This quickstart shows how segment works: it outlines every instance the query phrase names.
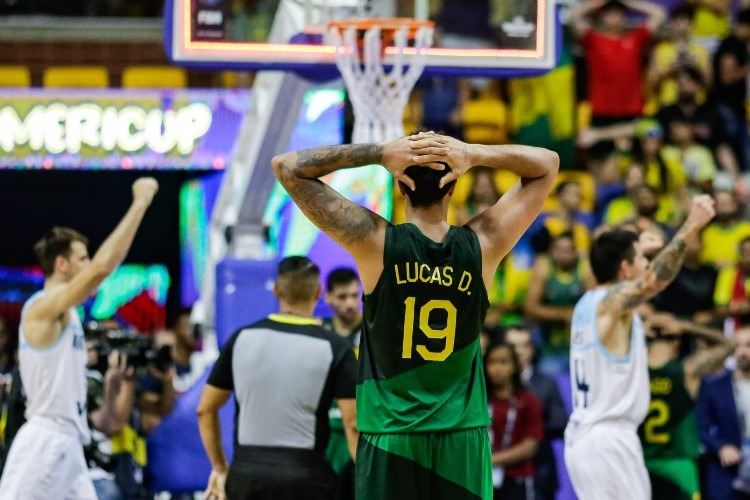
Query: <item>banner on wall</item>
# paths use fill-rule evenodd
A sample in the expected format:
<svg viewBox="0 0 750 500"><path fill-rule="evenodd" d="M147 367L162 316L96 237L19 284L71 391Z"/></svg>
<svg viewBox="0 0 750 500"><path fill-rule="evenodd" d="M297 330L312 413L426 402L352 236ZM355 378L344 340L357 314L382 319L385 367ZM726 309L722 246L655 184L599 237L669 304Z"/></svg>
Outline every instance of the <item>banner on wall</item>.
<svg viewBox="0 0 750 500"><path fill-rule="evenodd" d="M175 90L151 89L114 89L0 89L0 168L61 169L175 169L222 170L229 163L239 129L250 102L250 91L245 89Z"/></svg>

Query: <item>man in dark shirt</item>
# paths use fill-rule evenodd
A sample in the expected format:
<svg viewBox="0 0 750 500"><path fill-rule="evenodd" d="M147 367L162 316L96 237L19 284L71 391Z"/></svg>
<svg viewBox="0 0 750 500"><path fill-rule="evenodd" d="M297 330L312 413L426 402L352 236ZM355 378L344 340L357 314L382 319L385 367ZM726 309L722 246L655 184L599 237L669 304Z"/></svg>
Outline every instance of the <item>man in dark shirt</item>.
<svg viewBox="0 0 750 500"><path fill-rule="evenodd" d="M673 282L662 292L652 299L652 303L659 311L668 312L683 320L689 320L704 324L710 323L714 318L713 310L714 306L713 301L717 272L713 266L701 264L700 257L703 247L700 237L695 237L686 241L686 250L683 265Z"/></svg>
<svg viewBox="0 0 750 500"><path fill-rule="evenodd" d="M334 399L340 408L352 457L356 448L355 395L356 363L351 345L343 338L322 328L312 314L321 294L320 271L314 263L305 257L286 257L280 262L274 292L279 301L279 312L235 332L225 344L205 386L197 411L201 436L213 468L205 497L214 500L226 499L331 499L335 491L335 477L324 456L329 437L328 412ZM234 460L229 468L222 445L218 412L233 393L236 399Z"/></svg>
<svg viewBox="0 0 750 500"><path fill-rule="evenodd" d="M744 9L738 15L731 34L723 40L714 54L713 65L715 80L711 100L723 116L725 127L742 170L747 170L748 163L746 150L748 143L748 134L745 120L746 116L745 106L747 97L747 77L750 72L750 65L748 47L750 40L750 9Z"/></svg>
<svg viewBox="0 0 750 500"><path fill-rule="evenodd" d="M737 160L733 150L727 142L727 137L722 116L714 106L700 102L700 96L706 91L706 85L699 70L690 66L686 66L677 70L676 77L678 88L678 101L657 111L656 117L666 132L668 140L672 143L671 126L673 122L691 122L697 142L711 149L722 170L735 176L739 170Z"/></svg>

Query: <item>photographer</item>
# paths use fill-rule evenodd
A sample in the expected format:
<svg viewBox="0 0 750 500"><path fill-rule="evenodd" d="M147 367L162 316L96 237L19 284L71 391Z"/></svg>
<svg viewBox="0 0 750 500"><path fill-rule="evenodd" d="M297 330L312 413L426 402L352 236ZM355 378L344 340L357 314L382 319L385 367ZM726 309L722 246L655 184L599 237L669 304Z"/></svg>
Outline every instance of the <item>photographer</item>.
<svg viewBox="0 0 750 500"><path fill-rule="evenodd" d="M92 429L92 442L84 450L92 480L99 500L117 500L126 497L126 493L140 490L140 482L134 478L139 477L127 471L132 467L124 466L129 457L123 457L113 445L113 440L122 440L126 427L133 420L134 414L135 387L134 368L127 364L127 355L116 350L109 352L108 358L103 356L110 348L100 340L88 340L87 344L88 366L87 372L89 421ZM106 360L106 371L102 374L102 362Z"/></svg>
<svg viewBox="0 0 750 500"><path fill-rule="evenodd" d="M141 427L144 434L148 434L167 416L172 412L176 397L174 386L175 368L172 355L175 343L175 333L168 330L162 330L155 333L152 351L156 359L148 363L144 373L138 377L138 400L137 404L141 419Z"/></svg>

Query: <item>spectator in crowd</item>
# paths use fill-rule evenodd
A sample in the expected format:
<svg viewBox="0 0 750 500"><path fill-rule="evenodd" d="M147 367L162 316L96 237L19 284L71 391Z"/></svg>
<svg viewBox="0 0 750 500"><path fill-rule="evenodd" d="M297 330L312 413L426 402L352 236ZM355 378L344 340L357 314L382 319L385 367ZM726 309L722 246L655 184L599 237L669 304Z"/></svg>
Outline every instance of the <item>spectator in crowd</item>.
<svg viewBox="0 0 750 500"><path fill-rule="evenodd" d="M691 500L699 494L699 476L696 462L699 456L699 442L695 411L695 403L702 378L731 353L733 344L719 331L685 321L680 321L670 314L658 313L649 316L646 323L651 401L646 419L639 429L639 436L643 447L646 466L651 480L653 499L680 499ZM710 348L692 354L680 361L679 356L681 341L686 334L697 335L711 344Z"/></svg>
<svg viewBox="0 0 750 500"><path fill-rule="evenodd" d="M673 121L688 122L692 124L695 139L699 143L709 148L712 152L720 169L735 180L739 174L739 167L733 150L727 142L727 134L724 129L724 122L721 115L714 106L704 103L701 99L706 90L706 84L700 72L691 66L677 68L676 79L678 94L677 101L673 104L662 108L655 114L662 127L668 132L667 138L669 142L675 142L670 133Z"/></svg>
<svg viewBox="0 0 750 500"><path fill-rule="evenodd" d="M736 265L725 266L719 271L714 294L714 302L716 309L716 315L720 317L733 317L735 327L746 324L750 318L750 237L747 237L739 243L739 257Z"/></svg>
<svg viewBox="0 0 750 500"><path fill-rule="evenodd" d="M457 221L458 225L464 225L475 216L484 211L498 201L501 196L495 180L495 173L492 169L486 168L475 168L471 173L471 186L468 197L463 205L458 207L457 212Z"/></svg>
<svg viewBox="0 0 750 500"><path fill-rule="evenodd" d="M686 250L683 265L672 283L662 292L652 299L652 303L657 310L672 314L681 320L687 320L702 324L710 324L714 319L714 293L717 277L717 270L712 266L701 263L702 241L699 234L686 240Z"/></svg>
<svg viewBox="0 0 750 500"><path fill-rule="evenodd" d="M0 498L11 499L38 497L47 498L55 497L85 499L95 498L96 494L83 456L82 445L90 443L90 432L86 416L86 349L82 326L76 307L83 303L116 268L125 257L140 224L158 189L158 183L153 178L139 178L132 185L133 200L127 212L90 260L88 253L86 237L70 228L54 227L37 242L34 248L45 278L44 287L25 303L19 328L19 368L27 398L27 421L19 430L10 449L0 483Z"/></svg>
<svg viewBox="0 0 750 500"><path fill-rule="evenodd" d="M672 142L664 148L664 158L680 163L686 176L688 185L692 194L710 193L718 172L712 152L706 146L696 143L693 124L689 119L675 116L671 121L669 133Z"/></svg>
<svg viewBox="0 0 750 500"><path fill-rule="evenodd" d="M687 186L687 178L680 160L679 150L669 154L663 142L664 132L658 121L651 119L640 119L632 122L607 127L588 129L579 141L589 144L595 141L609 140L624 141L630 143L612 156L607 163L609 168L623 173L626 181L628 174L638 175L630 171L633 165L640 165L643 173L643 182L656 190L660 199L660 222L675 224L680 221L689 204ZM631 177L630 184L634 190L638 183ZM628 208L622 206L618 209Z"/></svg>
<svg viewBox="0 0 750 500"><path fill-rule="evenodd" d="M533 498L534 468L534 457L540 443L544 437L541 405L537 397L527 390L521 380L521 367L513 347L505 343L497 343L489 346L485 359L485 367L491 416L491 431L494 498L506 500L524 500Z"/></svg>
<svg viewBox="0 0 750 500"><path fill-rule="evenodd" d="M294 256L283 259L279 264L274 292L279 302L279 313L237 330L225 344L206 384L197 410L201 437L213 468L206 493L212 499L332 499L335 492L335 477L324 456L329 434L327 413L335 399L341 411L352 458L356 450L355 393L355 357L350 343L338 335L323 329L312 315L321 293L320 270L307 257ZM234 458L229 468L223 449L218 412L233 393L237 399Z"/></svg>
<svg viewBox="0 0 750 500"><path fill-rule="evenodd" d="M633 163L627 170L624 182L625 190L624 194L611 200L608 204L604 212L603 219L604 224L610 227L615 227L636 216L635 203L634 201L640 188L645 183L644 168L640 163ZM670 209L665 209L665 204L660 200L659 206L655 216L655 220L662 224L667 224L672 220L673 216Z"/></svg>
<svg viewBox="0 0 750 500"><path fill-rule="evenodd" d="M646 231L654 231L663 235L668 239L674 234L674 228L666 224L659 222L657 218L660 208L660 201L657 191L651 186L647 184L643 184L634 189L633 204L634 202L635 215L631 218L627 219L622 223L634 225L639 233Z"/></svg>
<svg viewBox="0 0 750 500"><path fill-rule="evenodd" d="M174 348L172 352L175 368L175 384L182 377L187 376L191 371L191 356L195 352L198 340L191 325L189 311L182 311L174 321L170 329L174 333L175 339ZM179 388L179 392L184 392L188 387Z"/></svg>
<svg viewBox="0 0 750 500"><path fill-rule="evenodd" d="M721 42L713 57L714 86L710 96L712 102L721 114L724 121L724 128L728 135L729 140L742 171L748 171L748 137L746 107L747 95L747 77L750 72L750 65L748 47L750 40L750 9L743 9L738 15L731 34Z"/></svg>
<svg viewBox="0 0 750 500"><path fill-rule="evenodd" d="M583 195L580 183L575 181L564 181L559 183L555 189L555 199L557 210L549 213L543 213L531 229L533 244L537 252L546 252L551 239L567 232L571 233L574 239L577 250L584 256L590 248L591 238L590 232L593 228L593 217L582 210Z"/></svg>
<svg viewBox="0 0 750 500"><path fill-rule="evenodd" d="M517 248L502 259L496 271L492 284L488 291L488 297L490 304L485 321L485 326L490 328L517 323L523 316L523 308L526 301L531 273L531 260L522 256Z"/></svg>
<svg viewBox="0 0 750 500"><path fill-rule="evenodd" d="M750 328L743 326L735 332L734 338L735 342L734 356L736 361L736 368L713 378L707 378L701 385L697 403L697 412L700 440L704 447L706 458L706 465L704 491L706 500L734 500L747 499L750 491L747 487L750 478L747 474L748 452L743 445L750 437ZM738 477L740 469L744 473Z"/></svg>
<svg viewBox="0 0 750 500"><path fill-rule="evenodd" d="M640 116L644 106L642 62L645 58L652 35L666 18L664 8L650 2L631 0L626 1L610 0L603 3L596 0L585 0L570 11L570 22L579 39L585 55L587 67L588 97L591 107L591 122L595 127L630 121ZM630 9L645 14L645 23L629 30L627 17ZM588 20L589 15L597 19L597 27L592 27Z"/></svg>
<svg viewBox="0 0 750 500"><path fill-rule="evenodd" d="M702 233L703 245L702 262L719 268L737 264L739 243L746 238L750 237L750 222L741 218L741 212L740 205L735 192L731 190L717 190L714 195L716 202L716 217Z"/></svg>
<svg viewBox="0 0 750 500"><path fill-rule="evenodd" d="M691 36L693 22L694 8L688 5L682 5L673 11L669 24L669 37L657 44L654 48L651 58L647 76L649 89L655 97L657 108L661 108L676 103L679 95L676 76L681 69L690 68L699 72L703 81L711 82L711 63L709 54L705 47L692 41Z"/></svg>
<svg viewBox="0 0 750 500"><path fill-rule="evenodd" d="M358 354L362 323L361 302L361 292L358 275L353 269L346 267L340 267L333 270L327 275L325 301L333 312L333 316L322 320L323 328L347 339L350 343L356 355ZM329 413L329 422L331 431L328 446L326 450L326 457L337 476L337 490L336 499L341 500L354 500L354 462L351 456L341 412L336 403L334 402Z"/></svg>
<svg viewBox="0 0 750 500"><path fill-rule="evenodd" d="M515 349L521 369L521 380L527 387L539 400L541 404L544 432L544 438L539 444L534 460L534 499L539 500L553 500L559 485L555 458L551 444L552 440L562 438L564 429L567 424L567 413L559 389L555 380L536 369L534 364L535 358L535 350L532 340L531 328L526 324L520 323L513 326L507 327L505 331L505 341Z"/></svg>
<svg viewBox="0 0 750 500"><path fill-rule="evenodd" d="M570 343L570 324L573 313L573 307L584 293L595 286L595 281L585 259L580 258L572 233L564 233L552 239L547 257L537 256L534 265L524 312L529 319L538 322L543 337L541 349L543 371L556 374L567 372Z"/></svg>
<svg viewBox="0 0 750 500"><path fill-rule="evenodd" d="M730 20L732 0L713 0L709 1L695 0L685 0L685 3L695 9L693 20L692 35L695 40L705 46L709 52L713 53L722 38L728 35L730 30Z"/></svg>

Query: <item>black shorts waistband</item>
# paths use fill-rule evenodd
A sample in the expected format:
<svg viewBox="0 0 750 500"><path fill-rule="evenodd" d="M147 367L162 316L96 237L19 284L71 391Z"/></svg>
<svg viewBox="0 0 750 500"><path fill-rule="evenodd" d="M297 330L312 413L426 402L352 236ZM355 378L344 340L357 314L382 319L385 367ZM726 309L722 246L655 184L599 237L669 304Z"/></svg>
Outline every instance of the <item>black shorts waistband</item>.
<svg viewBox="0 0 750 500"><path fill-rule="evenodd" d="M306 449L283 447L275 447L235 445L234 452L234 461L245 463L266 463L308 465L317 465L325 461L325 454L321 451Z"/></svg>

